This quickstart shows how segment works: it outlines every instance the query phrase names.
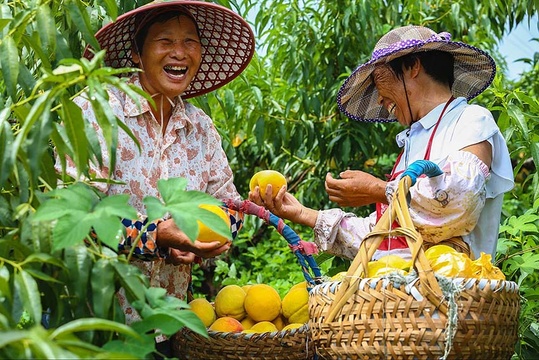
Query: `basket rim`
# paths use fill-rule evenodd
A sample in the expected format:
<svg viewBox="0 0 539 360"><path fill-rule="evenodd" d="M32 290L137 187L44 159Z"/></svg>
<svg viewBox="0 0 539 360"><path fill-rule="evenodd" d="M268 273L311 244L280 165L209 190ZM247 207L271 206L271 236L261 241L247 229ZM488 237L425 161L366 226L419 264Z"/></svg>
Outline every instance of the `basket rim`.
<svg viewBox="0 0 539 360"><path fill-rule="evenodd" d="M270 332L253 333L233 332L224 332L207 329L207 333L210 338L224 338L233 339L233 340L242 338L248 340L254 340L266 338L270 337L273 338L280 338L291 335L293 336L309 332L310 328L307 322L300 327L291 329L274 331ZM186 332L202 336L204 336L184 326L179 332Z"/></svg>
<svg viewBox="0 0 539 360"><path fill-rule="evenodd" d="M454 284L460 287L464 290L470 289L475 286L479 287L482 291L489 283L492 287L492 291L504 291L518 293L520 289L519 285L515 281L483 278L471 278L457 277L451 278L440 275L436 275L450 280ZM342 281L343 280L331 280L314 286L309 293L310 296L315 293L329 290L334 292ZM359 278L358 289L363 289L366 285L375 284L381 281L386 281L388 284L392 282L389 276L393 273L389 273L377 278ZM415 281L420 281L418 277ZM388 285L384 284L384 288Z"/></svg>

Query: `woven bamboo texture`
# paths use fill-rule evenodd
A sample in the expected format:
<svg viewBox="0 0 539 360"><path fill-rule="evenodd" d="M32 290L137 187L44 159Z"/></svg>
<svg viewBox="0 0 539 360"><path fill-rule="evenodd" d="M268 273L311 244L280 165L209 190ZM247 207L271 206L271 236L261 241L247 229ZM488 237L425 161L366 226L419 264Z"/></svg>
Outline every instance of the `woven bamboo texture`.
<svg viewBox="0 0 539 360"><path fill-rule="evenodd" d="M520 297L518 287L514 282L483 279L440 279L435 276L424 253L422 236L414 229L407 207L406 198L410 184L410 177L404 177L401 181L391 206L368 236L364 240L344 279L338 282L329 282L314 287L310 294L309 308L311 335L320 359L511 359L518 336L518 322L520 307ZM388 236L405 236L411 251L415 270L418 275L415 279L393 278L364 278L365 270L369 261L383 239ZM389 229L393 219L398 219L401 228Z"/></svg>
<svg viewBox="0 0 539 360"><path fill-rule="evenodd" d="M216 360L241 359L258 359L262 360L269 359L279 360L296 359L314 359L315 352L314 345L310 339L309 327L305 325L296 329L267 333L255 333L249 334L208 331L208 339L185 328L175 335L172 340L174 355L180 359Z"/></svg>

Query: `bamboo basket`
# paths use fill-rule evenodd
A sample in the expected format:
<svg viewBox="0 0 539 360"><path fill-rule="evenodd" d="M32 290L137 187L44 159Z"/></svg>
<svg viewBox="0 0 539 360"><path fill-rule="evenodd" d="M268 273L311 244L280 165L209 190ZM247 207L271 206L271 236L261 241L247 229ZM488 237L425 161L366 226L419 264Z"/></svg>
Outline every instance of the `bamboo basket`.
<svg viewBox="0 0 539 360"><path fill-rule="evenodd" d="M296 329L266 333L232 333L208 331L208 338L204 337L185 328L174 336L172 342L174 352L179 359L221 360L230 359L295 359L314 359L315 352L314 344L310 339L308 324Z"/></svg>
<svg viewBox="0 0 539 360"><path fill-rule="evenodd" d="M258 359L263 360L314 359L315 355L314 344L311 339L309 325L305 324L304 326L294 329L264 333L243 333L221 332L209 330L206 337L196 333L187 328L183 328L170 339L174 355L180 359L201 360L226 360ZM304 250L303 243L297 234L277 216L249 201L236 202L230 201L226 204L229 208L259 217L274 227L286 239L297 258L309 289L322 282L321 273L312 255Z"/></svg>
<svg viewBox="0 0 539 360"><path fill-rule="evenodd" d="M405 200L412 180L406 175L400 182L391 206L384 214L373 230L364 240L344 279L315 286L310 293L309 304L310 326L318 357L324 359L511 359L518 336L518 323L520 307L520 296L517 284L509 281L465 278L451 279L434 275L423 249L423 239L413 226ZM393 274L380 278L361 278L366 272L368 262L383 239L388 236L405 236L411 252L415 271L407 277ZM390 230L390 225L395 217L402 228Z"/></svg>

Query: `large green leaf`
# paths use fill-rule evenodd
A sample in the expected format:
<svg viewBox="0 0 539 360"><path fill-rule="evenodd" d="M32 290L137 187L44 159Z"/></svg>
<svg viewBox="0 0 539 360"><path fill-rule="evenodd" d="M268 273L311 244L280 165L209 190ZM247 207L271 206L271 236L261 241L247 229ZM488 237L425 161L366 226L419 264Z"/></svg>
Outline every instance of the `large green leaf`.
<svg viewBox="0 0 539 360"><path fill-rule="evenodd" d="M41 297L36 280L25 270L20 270L15 273L14 280L15 290L18 294L22 302L23 308L27 311L31 318L35 323L39 323L41 320L42 312Z"/></svg>
<svg viewBox="0 0 539 360"><path fill-rule="evenodd" d="M17 99L17 82L19 71L19 56L18 52L17 45L12 37L8 36L9 37L4 37L0 43L0 62L4 83L7 89L8 95L13 99Z"/></svg>
<svg viewBox="0 0 539 360"><path fill-rule="evenodd" d="M142 338L139 334L127 325L104 319L84 318L74 320L59 327L53 330L48 338L52 339L59 338L77 332L97 330L116 332L128 336L136 338Z"/></svg>
<svg viewBox="0 0 539 360"><path fill-rule="evenodd" d="M51 13L50 6L46 5L40 5L36 15L37 25L38 32L40 37L42 46L49 54L55 52L56 44L56 28L54 18Z"/></svg>
<svg viewBox="0 0 539 360"><path fill-rule="evenodd" d="M104 318L104 319L108 318L109 312L112 307L112 303L114 299L115 292L114 269L109 259L105 258L100 258L94 265L92 269L91 281L92 297L93 310L96 317Z"/></svg>

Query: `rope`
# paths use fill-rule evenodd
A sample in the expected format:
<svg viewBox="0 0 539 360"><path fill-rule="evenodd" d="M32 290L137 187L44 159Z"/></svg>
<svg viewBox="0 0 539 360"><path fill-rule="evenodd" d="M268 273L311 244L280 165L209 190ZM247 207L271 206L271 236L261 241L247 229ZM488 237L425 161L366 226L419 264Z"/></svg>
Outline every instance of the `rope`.
<svg viewBox="0 0 539 360"><path fill-rule="evenodd" d="M319 251L314 243L303 241L292 228L285 224L283 220L266 209L248 200L234 200L230 199L225 202L225 206L233 210L240 211L247 214L256 216L275 228L285 239L288 243L291 250L297 258L305 279L308 285L308 292L314 286L323 282L321 271L313 256Z"/></svg>

